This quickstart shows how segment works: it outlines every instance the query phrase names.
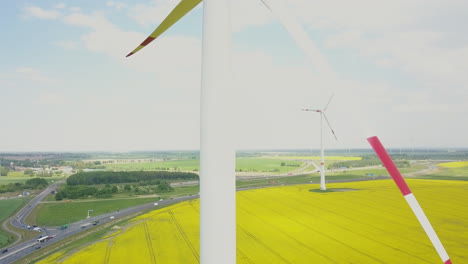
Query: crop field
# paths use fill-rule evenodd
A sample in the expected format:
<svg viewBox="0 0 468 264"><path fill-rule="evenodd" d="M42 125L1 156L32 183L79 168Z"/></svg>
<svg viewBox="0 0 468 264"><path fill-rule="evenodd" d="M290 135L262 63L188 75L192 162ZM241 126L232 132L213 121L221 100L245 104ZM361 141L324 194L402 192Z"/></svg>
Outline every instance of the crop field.
<svg viewBox="0 0 468 264"><path fill-rule="evenodd" d="M0 177L0 185L1 185L19 182L20 183L25 183L28 178L23 177L19 178L13 177Z"/></svg>
<svg viewBox="0 0 468 264"><path fill-rule="evenodd" d="M282 263L300 264L305 263L404 263L412 264L425 263L441 263L439 257L403 198L391 180L328 184L334 192L310 192L317 189L318 185L303 185L276 187L237 192L237 263L245 264ZM197 199L150 212L136 218L118 233L104 237L99 241L83 248L77 252L59 252L40 262L41 264L54 263L163 263L182 264L199 263L199 203ZM468 183L460 181L419 180L413 179L408 182L439 236L454 263L468 263Z"/></svg>
<svg viewBox="0 0 468 264"><path fill-rule="evenodd" d="M57 226L70 223L84 219L87 215L87 210L94 210L91 214L92 216L99 215L130 207L152 202L157 201L159 197L154 197L150 198L140 198L118 199L109 199L88 201L90 200L66 202L66 201L42 203L35 208L27 220L29 224L44 226ZM60 218L56 216L60 214Z"/></svg>
<svg viewBox="0 0 468 264"><path fill-rule="evenodd" d="M292 160L321 160L321 157L319 156L284 156L280 157L272 157L270 158L276 159L281 158L279 159ZM325 156L325 160L332 161L330 160L337 161L343 161L358 160L362 160L362 157L344 156Z"/></svg>
<svg viewBox="0 0 468 264"><path fill-rule="evenodd" d="M452 162L436 164L438 169L437 172L427 175L422 176L419 178L441 179L463 180L468 181L468 161L463 161L459 162Z"/></svg>
<svg viewBox="0 0 468 264"><path fill-rule="evenodd" d="M297 169L303 165L304 162L286 159L255 158L236 158L236 168L238 171L257 172L270 172L283 173ZM189 159L191 160L180 160L156 162L129 163L117 164L106 164L106 169L113 170L137 171L142 170L159 170L166 169L170 170L193 171L199 171L199 160ZM285 166L281 166L281 162L285 162Z"/></svg>
<svg viewBox="0 0 468 264"><path fill-rule="evenodd" d="M14 199L8 199L0 200L0 222L4 221L6 219L21 206L26 202L26 198L16 198Z"/></svg>
<svg viewBox="0 0 468 264"><path fill-rule="evenodd" d="M0 177L0 185L12 183L25 183L28 179L32 179L32 177L9 177L11 176L3 177L4 176ZM63 177L46 177L48 178L44 178L50 183L51 181L55 181L65 178Z"/></svg>
<svg viewBox="0 0 468 264"><path fill-rule="evenodd" d="M447 168L459 168L468 167L468 161L460 161L456 162L453 162L441 163L437 165L440 166Z"/></svg>
<svg viewBox="0 0 468 264"><path fill-rule="evenodd" d="M298 169L304 165L304 162L293 160L274 159L260 158L236 158L236 170L240 171L257 172L271 172L284 173L289 171ZM280 166L283 161L286 166Z"/></svg>
<svg viewBox="0 0 468 264"><path fill-rule="evenodd" d="M172 170L191 171L195 171L199 169L199 160L193 159L189 159L185 160L178 160L155 162L128 163L116 164L105 164L106 169L111 170L137 171L138 170L160 170L167 169Z"/></svg>
<svg viewBox="0 0 468 264"><path fill-rule="evenodd" d="M19 208L23 205L25 204L26 200L25 198L17 198L15 199L8 199L0 200L0 223L1 223L9 217ZM4 245L8 243L10 236L10 235L3 233L0 229L0 248Z"/></svg>

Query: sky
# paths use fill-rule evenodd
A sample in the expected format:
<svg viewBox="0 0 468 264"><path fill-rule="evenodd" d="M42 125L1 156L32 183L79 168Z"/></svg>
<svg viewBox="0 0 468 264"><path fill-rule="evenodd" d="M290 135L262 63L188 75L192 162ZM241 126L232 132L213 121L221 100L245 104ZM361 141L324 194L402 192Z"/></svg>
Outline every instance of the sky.
<svg viewBox="0 0 468 264"><path fill-rule="evenodd" d="M333 98L326 112L338 138L337 142L327 128L323 131L325 148L369 148L366 137L377 135L387 147L468 147L468 0L400 0L388 1L360 0L350 1L282 0L284 9L301 23L311 41L334 73L332 80L321 75L321 64L306 56L275 16L258 0L232 0L231 12L233 44L232 61L234 118L225 121L233 125L233 140L237 149L315 149L320 147L320 117L317 113L299 111L303 108L323 108L333 93ZM3 118L0 128L0 151L119 151L150 150L190 150L199 148L201 49L203 4L201 4L150 45L131 57L124 57L145 39L177 4L178 0L100 1L85 0L63 1L52 0L34 1L2 1L0 11L1 54L0 67L0 112Z"/></svg>

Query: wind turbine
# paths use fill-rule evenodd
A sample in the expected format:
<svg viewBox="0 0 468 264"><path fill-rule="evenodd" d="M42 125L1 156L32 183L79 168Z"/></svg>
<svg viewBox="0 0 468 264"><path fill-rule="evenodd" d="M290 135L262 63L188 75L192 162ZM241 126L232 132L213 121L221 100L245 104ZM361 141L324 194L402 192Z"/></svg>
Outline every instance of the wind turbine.
<svg viewBox="0 0 468 264"><path fill-rule="evenodd" d="M231 0L204 0L203 17L202 62L201 103L200 116L201 120L200 129L200 260L201 264L236 264L236 213L235 190L235 151L229 124L233 122L228 118L233 111L228 106L231 99L230 92L231 74L230 59L231 49L230 6ZM297 44L312 61L316 67L318 73L328 78L334 75L326 59L319 51L308 37L305 31L293 16L289 15L278 0L261 0L280 20ZM151 34L135 49L126 56L131 56L153 41L199 4L202 0L182 0Z"/></svg>
<svg viewBox="0 0 468 264"><path fill-rule="evenodd" d="M321 158L321 168L320 173L321 171L320 184L320 190L326 190L325 177L325 160L324 156L323 137L323 120L325 119L326 122L336 140L338 140L334 131L330 124L328 119L325 113L331 101L334 96L334 94L332 94L328 102L324 108L320 110L321 109L301 109L304 111L308 111L320 113L320 136Z"/></svg>

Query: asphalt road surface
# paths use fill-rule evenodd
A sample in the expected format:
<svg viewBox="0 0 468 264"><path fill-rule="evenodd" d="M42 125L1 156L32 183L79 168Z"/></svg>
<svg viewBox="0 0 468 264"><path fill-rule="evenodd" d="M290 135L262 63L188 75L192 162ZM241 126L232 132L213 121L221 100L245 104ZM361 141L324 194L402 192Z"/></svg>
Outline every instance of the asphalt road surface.
<svg viewBox="0 0 468 264"><path fill-rule="evenodd" d="M0 253L0 264L7 264L12 263L28 255L37 250L58 242L64 239L88 229L92 228L95 221L99 221L99 224L107 223L128 215L136 213L149 208L158 208L154 205L156 198L154 202L121 210L85 219L68 225L67 229L61 230L58 228L42 228L42 232L38 232L38 235L49 236L54 238L39 243L36 238L22 243L10 245L8 248L8 252ZM32 200L15 215L5 222L9 221L14 226L18 228L27 229L27 226L24 221L29 214L48 194L55 190L60 181L47 188ZM192 195L157 202L159 206L199 198L199 195ZM374 180L389 178L388 176L379 176L365 179L326 181L329 182L345 182L349 181ZM428 165L426 169L419 172L425 172L433 170L434 166ZM248 188L237 189L237 191L261 188L265 187L250 187ZM6 248L2 248L0 251L1 252ZM14 234L20 235L12 231Z"/></svg>
<svg viewBox="0 0 468 264"><path fill-rule="evenodd" d="M158 208L153 204L157 202L158 206L175 203L187 200L199 198L199 195L192 195L161 201L157 201L150 203L137 206L85 219L68 225L67 229L61 230L58 228L42 228L42 232L38 232L38 236L49 236L54 238L38 243L37 238L18 244L11 245L8 247L8 252L0 254L0 264L7 264L12 263L40 249L48 246L76 234L94 227L93 223L98 220L100 225L101 224L118 219L125 216L136 213L149 208ZM27 229L27 226L24 221L27 216L38 203L48 194L55 189L58 183L50 186L36 197L14 216L10 218L11 224L18 228ZM1 253L4 249L0 249Z"/></svg>

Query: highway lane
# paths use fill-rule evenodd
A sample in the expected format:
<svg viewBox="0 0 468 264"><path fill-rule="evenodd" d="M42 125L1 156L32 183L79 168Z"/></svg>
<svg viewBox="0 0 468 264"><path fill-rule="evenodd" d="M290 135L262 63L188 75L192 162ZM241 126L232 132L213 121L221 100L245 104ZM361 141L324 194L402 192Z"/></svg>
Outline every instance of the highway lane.
<svg viewBox="0 0 468 264"><path fill-rule="evenodd" d="M25 221L26 218L37 205L49 194L53 191L55 191L58 185L62 183L65 180L61 180L49 186L43 191L35 197L25 206L10 220L12 225L19 228L23 228L26 226Z"/></svg>
<svg viewBox="0 0 468 264"><path fill-rule="evenodd" d="M7 223L11 223L14 226L18 228L23 228L26 226L25 219L37 204L43 200L49 193L56 189L57 186L62 183L63 180L55 183L49 186L25 205L22 209L13 216L3 222L3 229L14 234L17 238L16 242L8 246L10 247L20 242L21 240L21 235L13 230L9 229Z"/></svg>
<svg viewBox="0 0 468 264"><path fill-rule="evenodd" d="M161 201L157 201L155 198L155 202L120 210L105 214L85 219L68 225L68 229L61 230L58 228L46 228L43 235L53 236L53 238L44 242L37 242L37 239L33 239L13 246L10 246L8 252L0 255L0 263L5 264L12 263L36 251L36 247L39 247L43 248L76 234L94 227L92 223L99 220L98 226L111 221L115 221L122 217L152 208L156 209L160 206L198 198L199 198L199 195L193 195L191 196L187 196ZM90 224L85 227L82 226L86 224ZM157 202L157 207L153 204Z"/></svg>
<svg viewBox="0 0 468 264"><path fill-rule="evenodd" d="M93 227L92 222L97 221L101 224L117 220L122 217L152 208L156 209L160 206L168 204L175 203L187 200L199 198L199 195L192 195L161 201L157 201L150 203L121 210L89 218L70 224L67 229L61 230L58 228L45 228L43 235L53 236L54 238L38 244L37 239L33 239L14 246L10 246L8 252L0 255L0 264L9 264L26 256L37 250L36 247L39 246L42 248L60 241L71 236ZM48 194L55 189L58 183L56 183L45 190L31 201L11 219L11 223L18 228L25 228L24 220L36 205ZM367 177L362 179L346 180L331 180L326 182L344 182L351 181L374 180L389 178L386 176L378 176L376 177ZM263 187L249 187L236 190L238 191L261 188L272 187L270 186ZM428 169L422 170L424 172L435 168L428 166ZM91 224L83 228L82 226L90 223ZM153 205L157 202L158 206Z"/></svg>

